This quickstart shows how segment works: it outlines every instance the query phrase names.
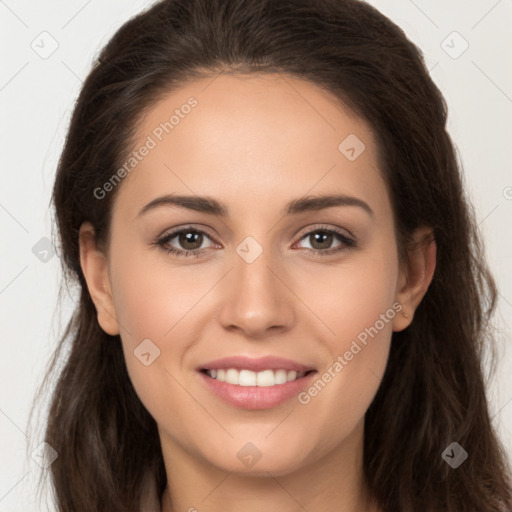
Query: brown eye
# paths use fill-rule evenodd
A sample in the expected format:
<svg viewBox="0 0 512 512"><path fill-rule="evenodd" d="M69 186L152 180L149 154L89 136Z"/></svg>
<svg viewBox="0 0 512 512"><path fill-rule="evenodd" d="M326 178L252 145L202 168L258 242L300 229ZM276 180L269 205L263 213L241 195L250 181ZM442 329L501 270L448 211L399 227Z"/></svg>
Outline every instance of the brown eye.
<svg viewBox="0 0 512 512"><path fill-rule="evenodd" d="M205 239L211 240L210 236L206 233L200 230L189 228L185 228L165 235L158 239L155 243L170 254L174 254L178 256L201 256L207 247L202 247Z"/></svg>
<svg viewBox="0 0 512 512"><path fill-rule="evenodd" d="M203 240L203 235L201 232L193 231L183 231L173 238L177 238L180 248L187 250L196 250L200 248L202 244Z"/></svg>
<svg viewBox="0 0 512 512"><path fill-rule="evenodd" d="M312 242L311 244L314 249L318 249L320 250L325 249L329 249L333 241L334 236L330 233L325 231L318 231L308 235Z"/></svg>
<svg viewBox="0 0 512 512"><path fill-rule="evenodd" d="M317 229L311 230L302 237L301 240L307 240L310 244L310 248L306 247L307 250L322 256L339 252L340 251L347 250L352 247L355 247L355 240L337 231L330 229ZM338 244L332 248L333 243L338 239Z"/></svg>

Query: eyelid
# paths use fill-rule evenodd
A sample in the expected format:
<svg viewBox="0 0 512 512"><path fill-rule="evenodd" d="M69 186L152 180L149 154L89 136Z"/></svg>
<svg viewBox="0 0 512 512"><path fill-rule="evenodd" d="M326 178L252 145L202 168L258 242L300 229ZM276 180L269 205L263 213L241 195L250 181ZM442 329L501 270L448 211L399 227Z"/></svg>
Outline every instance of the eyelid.
<svg viewBox="0 0 512 512"><path fill-rule="evenodd" d="M331 226L326 224L320 224L316 224L309 226L302 232L301 239L309 233L323 230L328 231L332 231L352 239L355 241L356 239L355 235L348 229L335 226ZM299 231L295 236L299 233L301 233L300 229Z"/></svg>
<svg viewBox="0 0 512 512"><path fill-rule="evenodd" d="M215 236L211 234L209 228L204 227L201 225L195 225L189 224L191 225L186 225L174 228L170 228L163 231L156 239L160 240L169 236L173 237L183 232L189 231L193 231L201 233L207 235L210 239L215 239Z"/></svg>

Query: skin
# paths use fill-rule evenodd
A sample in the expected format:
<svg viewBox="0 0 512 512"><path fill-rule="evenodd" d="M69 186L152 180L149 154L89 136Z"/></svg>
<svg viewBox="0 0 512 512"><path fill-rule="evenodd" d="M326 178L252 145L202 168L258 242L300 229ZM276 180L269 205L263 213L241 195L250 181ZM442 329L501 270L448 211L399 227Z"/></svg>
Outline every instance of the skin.
<svg viewBox="0 0 512 512"><path fill-rule="evenodd" d="M95 246L93 226L85 222L80 231L81 265L103 329L111 335L120 334L129 374L140 399L157 422L169 482L161 504L163 512L197 511L332 511L359 512L379 509L372 504L362 477L364 415L376 393L386 366L392 333L407 328L432 279L435 266L435 241L411 253L407 270L399 267L391 204L378 164L376 142L370 126L347 108L341 108L333 96L311 83L282 75L224 75L188 83L156 103L140 122L134 149L139 148L156 127L193 95L199 103L123 180L114 201L110 243L104 252ZM249 356L279 355L315 367L321 374L349 349L355 338L399 302L408 318L400 312L305 406L295 398L269 410L242 410L211 394L196 371L199 364L233 354ZM341 206L283 216L284 205L296 198L334 193L347 194L365 201L373 211L373 217L358 206ZM209 196L225 204L230 214L224 218L168 204L138 215L144 205L164 194ZM163 234L191 225L208 233L194 245L183 246L177 236L166 245L181 249L202 247L205 252L199 257L176 256L153 244ZM356 238L356 246L329 256L314 255L343 244L336 236L319 246L305 230L309 228L337 229ZM366 148L355 161L349 161L337 147L350 134L356 134ZM150 339L160 350L160 356L146 367L133 353L143 339ZM254 238L264 251L250 264L235 251L248 235ZM244 466L236 453L250 441L263 456L253 467ZM418 239L430 230L425 226L414 234Z"/></svg>

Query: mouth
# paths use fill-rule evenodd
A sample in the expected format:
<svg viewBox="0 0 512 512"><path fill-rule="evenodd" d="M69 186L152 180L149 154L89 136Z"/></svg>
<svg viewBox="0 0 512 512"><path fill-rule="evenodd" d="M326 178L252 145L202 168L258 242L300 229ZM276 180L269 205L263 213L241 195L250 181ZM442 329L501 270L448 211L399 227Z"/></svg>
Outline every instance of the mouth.
<svg viewBox="0 0 512 512"><path fill-rule="evenodd" d="M206 363L197 370L208 391L228 404L244 409L267 409L278 406L299 395L301 391L311 384L314 377L319 372L314 368L288 359L271 356L256 358L241 356L233 356Z"/></svg>

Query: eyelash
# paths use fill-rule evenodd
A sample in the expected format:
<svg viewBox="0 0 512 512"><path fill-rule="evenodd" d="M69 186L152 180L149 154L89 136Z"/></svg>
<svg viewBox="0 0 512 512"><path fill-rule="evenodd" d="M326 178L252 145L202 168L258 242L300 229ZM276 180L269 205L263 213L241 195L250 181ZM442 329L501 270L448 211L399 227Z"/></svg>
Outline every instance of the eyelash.
<svg viewBox="0 0 512 512"><path fill-rule="evenodd" d="M183 250L167 246L168 242L177 236L183 233L196 233L204 235L211 238L205 231L191 227L186 227L181 229L164 235L152 244L159 247L164 250L169 254L172 254L178 257L189 257L193 256L198 257L204 255L205 249ZM337 230L320 226L312 229L303 234L299 241L314 233L318 232L337 235L341 242L340 246L334 249L321 250L309 249L305 248L309 253L313 253L315 257L324 257L343 252L356 247L356 241Z"/></svg>

